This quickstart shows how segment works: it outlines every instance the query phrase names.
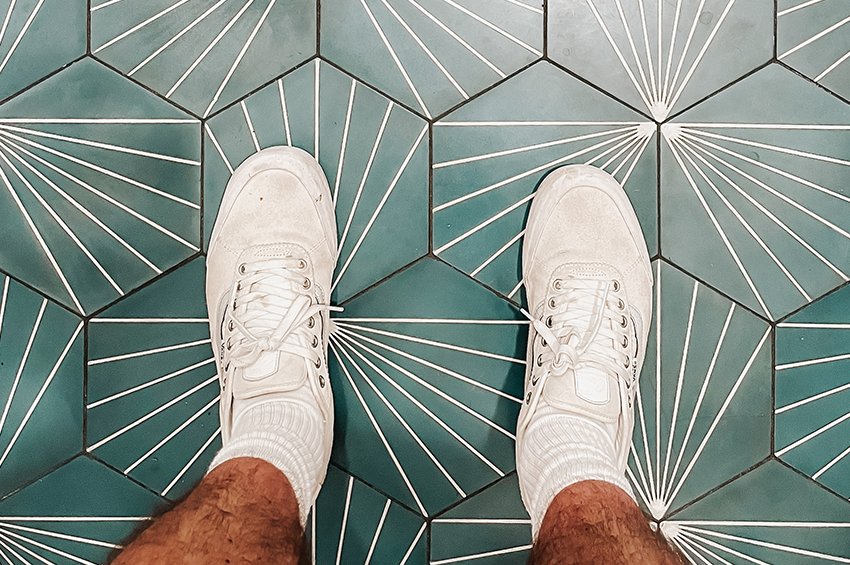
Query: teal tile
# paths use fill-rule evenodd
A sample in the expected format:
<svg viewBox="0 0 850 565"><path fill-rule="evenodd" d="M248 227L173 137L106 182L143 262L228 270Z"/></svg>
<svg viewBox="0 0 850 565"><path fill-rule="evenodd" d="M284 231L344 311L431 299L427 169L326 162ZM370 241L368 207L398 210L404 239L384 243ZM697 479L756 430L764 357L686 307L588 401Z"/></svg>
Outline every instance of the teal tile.
<svg viewBox="0 0 850 565"><path fill-rule="evenodd" d="M627 472L639 500L655 519L659 519L771 455L771 327L761 319L665 263L657 261L654 265L655 287L655 310L636 402L634 431L630 464Z"/></svg>
<svg viewBox="0 0 850 565"><path fill-rule="evenodd" d="M340 253L334 278L332 300L338 304L428 252L428 126L425 121L331 66L316 59L210 120L206 127L205 200L205 229L208 239L227 182L233 170L245 159L260 149L277 145L296 145L317 157L327 176L335 199Z"/></svg>
<svg viewBox="0 0 850 565"><path fill-rule="evenodd" d="M5 98L27 87L86 53L87 0L22 0L5 3L2 9L2 25L0 29L0 100Z"/></svg>
<svg viewBox="0 0 850 565"><path fill-rule="evenodd" d="M844 563L850 560L850 504L775 461L769 461L677 514L669 521L662 523L661 527L692 563L717 564L773 563L786 564Z"/></svg>
<svg viewBox="0 0 850 565"><path fill-rule="evenodd" d="M521 271L520 258L523 234L528 207L538 184L547 173L564 164L585 163L598 166L613 174L624 186L636 210L651 253L655 253L657 236L657 170L655 124L547 63L539 63L438 121L434 126L433 215L433 242L436 255L512 299L519 299Z"/></svg>
<svg viewBox="0 0 850 565"><path fill-rule="evenodd" d="M850 108L815 85L776 64L758 72L661 127L664 140L661 158L661 243L663 256L768 318L778 319L847 280L850 247L850 194L846 181L850 156Z"/></svg>
<svg viewBox="0 0 850 565"><path fill-rule="evenodd" d="M83 360L83 322L74 315L5 276L0 275L2 290L0 298L0 396L3 405L0 420L0 496L6 495L80 452L82 448Z"/></svg>
<svg viewBox="0 0 850 565"><path fill-rule="evenodd" d="M426 565L427 525L422 518L335 467L331 467L308 523L307 534L314 563L318 565L367 565L371 564Z"/></svg>
<svg viewBox="0 0 850 565"><path fill-rule="evenodd" d="M229 2L222 0L197 3L186 0L124 0L117 2L106 0L93 0L91 10L91 47L93 55L198 115L205 117L231 103L316 54L316 0L270 0Z"/></svg>
<svg viewBox="0 0 850 565"><path fill-rule="evenodd" d="M798 0L777 0L777 55L779 59L813 80L847 98L850 97L850 63L847 63L850 46L850 29L846 27L850 13L847 4L839 0L822 0L818 2L802 2Z"/></svg>
<svg viewBox="0 0 850 565"><path fill-rule="evenodd" d="M548 50L551 58L606 91L653 116L659 122L696 102L770 60L773 53L774 1L770 0L749 0L745 2L714 0L695 2L664 2L660 0L648 0L641 2L551 0L548 14Z"/></svg>
<svg viewBox="0 0 850 565"><path fill-rule="evenodd" d="M776 350L775 445L776 455L814 479L845 497L850 497L850 425L850 340L850 286L845 288L807 307L778 325Z"/></svg>
<svg viewBox="0 0 850 565"><path fill-rule="evenodd" d="M163 506L163 501L153 494L102 465L85 457L79 457L0 503L0 555L6 563L21 564L43 563L70 564L104 563L110 554L120 548L120 543L137 529L145 525L149 516L158 512Z"/></svg>
<svg viewBox="0 0 850 565"><path fill-rule="evenodd" d="M169 499L177 499L191 489L202 476L220 444L218 404L220 387L210 344L204 289L204 258L198 258L171 274L118 303L91 320L89 327L87 417L87 451Z"/></svg>
<svg viewBox="0 0 850 565"><path fill-rule="evenodd" d="M329 356L336 408L335 441L332 461L423 515L432 515L514 469L514 432L522 395L526 325L515 308L446 265L427 258L349 303L337 319Z"/></svg>
<svg viewBox="0 0 850 565"><path fill-rule="evenodd" d="M92 313L199 250L200 223L200 123L148 92L88 58L77 63L0 107L0 242L0 267L80 313Z"/></svg>
<svg viewBox="0 0 850 565"><path fill-rule="evenodd" d="M462 2L426 0L323 0L321 7L321 54L344 67L360 78L430 119L437 116L542 56L543 32L543 10L541 0L466 0Z"/></svg>
<svg viewBox="0 0 850 565"><path fill-rule="evenodd" d="M527 561L531 544L531 522L522 502L516 475L512 474L432 520L431 541L431 565L472 561L485 565L511 565Z"/></svg>

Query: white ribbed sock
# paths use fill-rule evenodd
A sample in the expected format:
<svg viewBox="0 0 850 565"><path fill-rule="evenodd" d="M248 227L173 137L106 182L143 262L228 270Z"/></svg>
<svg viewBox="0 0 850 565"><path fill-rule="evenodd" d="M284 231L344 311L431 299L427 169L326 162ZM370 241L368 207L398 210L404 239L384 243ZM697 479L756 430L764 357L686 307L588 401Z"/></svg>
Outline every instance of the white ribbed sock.
<svg viewBox="0 0 850 565"><path fill-rule="evenodd" d="M522 450L517 459L517 470L523 500L532 520L532 533L535 540L546 511L557 494L569 485L586 480L602 480L617 485L634 498L633 493L623 471L616 468L616 458L613 440L601 426L581 416L566 414L548 406L540 406L524 435Z"/></svg>
<svg viewBox="0 0 850 565"><path fill-rule="evenodd" d="M299 503L301 523L305 527L309 512L318 494L321 478L325 476L327 464L323 459L322 417L318 407L307 390L286 392L285 400L265 397L257 401L235 401L247 403L238 410L230 440L217 454L210 465L208 472L228 460L240 457L252 457L265 460L281 470L290 482Z"/></svg>

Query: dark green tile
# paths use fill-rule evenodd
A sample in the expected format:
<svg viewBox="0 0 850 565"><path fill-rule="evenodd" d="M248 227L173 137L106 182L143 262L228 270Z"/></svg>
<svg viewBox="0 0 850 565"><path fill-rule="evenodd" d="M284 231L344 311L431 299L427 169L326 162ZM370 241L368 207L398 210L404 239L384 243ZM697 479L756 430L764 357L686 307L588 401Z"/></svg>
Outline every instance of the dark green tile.
<svg viewBox="0 0 850 565"><path fill-rule="evenodd" d="M842 563L850 560L850 504L775 461L769 461L677 514L661 527L674 537L674 543L685 551L692 563L741 563L810 564L836 562Z"/></svg>
<svg viewBox="0 0 850 565"><path fill-rule="evenodd" d="M103 312L91 321L89 328L88 393L88 451L166 497L176 499L188 491L203 475L214 454L220 446L218 405L219 383L210 344L204 293L204 259L199 258Z"/></svg>
<svg viewBox="0 0 850 565"><path fill-rule="evenodd" d="M521 238L529 205L538 184L547 173L564 164L587 163L602 167L622 182L636 210L651 253L655 252L657 235L656 126L641 116L547 63L539 63L445 117L434 125L434 224L433 233L435 254L512 299L519 298Z"/></svg>
<svg viewBox="0 0 850 565"><path fill-rule="evenodd" d="M81 313L91 313L198 251L200 212L200 124L162 100L88 58L77 63L0 107L0 242L0 267Z"/></svg>
<svg viewBox="0 0 850 565"><path fill-rule="evenodd" d="M91 48L95 56L198 115L205 117L245 95L314 55L316 51L316 0L284 0L194 2L166 0L124 0L117 2L93 0L91 17Z"/></svg>
<svg viewBox="0 0 850 565"><path fill-rule="evenodd" d="M662 121L675 112L685 108L770 60L773 54L774 4L772 0L750 0L743 2L712 0L697 2L663 2L659 0L647 0L643 2L617 2L594 0L583 2L555 0L550 4L548 18L549 57L610 93Z"/></svg>
<svg viewBox="0 0 850 565"><path fill-rule="evenodd" d="M637 400L632 456L628 473L640 501L657 520L726 481L770 455L771 413L771 334L769 325L749 312L665 263L656 262L654 266L655 286L655 309ZM659 325L661 329L660 349L658 339Z"/></svg>
<svg viewBox="0 0 850 565"><path fill-rule="evenodd" d="M435 117L542 56L542 34L543 12L541 0L492 1L486 0L445 1L325 0L322 4L321 54L428 118Z"/></svg>
<svg viewBox="0 0 850 565"><path fill-rule="evenodd" d="M8 494L81 451L83 426L83 322L77 317L5 276L0 276L0 386L2 402L0 421L0 496Z"/></svg>
<svg viewBox="0 0 850 565"><path fill-rule="evenodd" d="M771 319L777 319L847 280L850 261L850 193L846 181L850 157L850 108L815 85L777 65L769 66L663 126L661 201L662 255L744 304Z"/></svg>
<svg viewBox="0 0 850 565"><path fill-rule="evenodd" d="M316 155L326 174L335 199L340 253L333 286L333 302L341 302L426 253L428 249L428 148L427 123L374 91L327 64L316 59L212 119L206 130L205 197L205 232L210 234L226 184L232 171L245 159L260 149L276 145L294 145Z"/></svg>
<svg viewBox="0 0 850 565"><path fill-rule="evenodd" d="M522 391L526 325L514 308L448 266L428 258L349 303L337 322L330 361L336 408L334 462L422 514L431 515L511 471L514 466L514 433Z"/></svg>
<svg viewBox="0 0 850 565"><path fill-rule="evenodd" d="M778 325L776 360L776 432L775 447L777 456L845 497L850 496L850 430L848 407L850 400L850 286L845 288L811 305Z"/></svg>

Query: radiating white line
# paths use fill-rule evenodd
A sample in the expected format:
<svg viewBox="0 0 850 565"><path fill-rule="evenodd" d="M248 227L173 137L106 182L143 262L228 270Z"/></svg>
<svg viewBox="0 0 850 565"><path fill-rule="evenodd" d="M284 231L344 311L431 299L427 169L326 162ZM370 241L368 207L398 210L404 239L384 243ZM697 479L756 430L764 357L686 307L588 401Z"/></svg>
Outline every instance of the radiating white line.
<svg viewBox="0 0 850 565"><path fill-rule="evenodd" d="M422 514L427 516L427 512L417 494L405 472L388 442L380 426L368 406L360 391L342 360L333 342L329 342L329 346L337 360L367 416L374 428L398 472L402 478Z"/></svg>
<svg viewBox="0 0 850 565"><path fill-rule="evenodd" d="M339 326L345 327L352 330L376 334L402 340L460 352L524 365L527 363L524 359L519 359L472 348L463 347L443 342L410 336L373 328L351 324L342 321L342 319L338 319L335 323Z"/></svg>
<svg viewBox="0 0 850 565"><path fill-rule="evenodd" d="M421 402L389 376L386 372L373 363L359 351L349 345L350 350L395 389L425 414L429 417L480 460L500 476L504 476L505 474L452 428L430 410ZM408 377L406 370L388 360L374 351L344 335L337 336L347 343L351 343L365 350Z"/></svg>
<svg viewBox="0 0 850 565"><path fill-rule="evenodd" d="M0 466L1 466L14 446L21 433L26 425L55 376L71 348L73 344L83 328L82 321L77 327L36 395L0 458ZM9 397L14 394L14 385ZM4 421L7 413L4 410L3 419ZM0 421L0 430L2 430L2 421Z"/></svg>
<svg viewBox="0 0 850 565"><path fill-rule="evenodd" d="M534 127L583 126L639 126L647 122L616 122L594 121L441 121L433 123L438 127L515 127L530 126Z"/></svg>
<svg viewBox="0 0 850 565"><path fill-rule="evenodd" d="M428 130L428 123L423 128L388 187L348 256L345 262L341 268L330 290L332 290L336 287L354 258L394 189L402 176Z"/></svg>
<svg viewBox="0 0 850 565"><path fill-rule="evenodd" d="M170 491L191 467L201 455L221 432L221 428L219 426L198 450L162 492L161 496L165 497Z"/></svg>
<svg viewBox="0 0 850 565"><path fill-rule="evenodd" d="M515 294L519 291L522 286L524 282L522 278L517 284L511 291L507 296L508 299L512 299Z"/></svg>
<svg viewBox="0 0 850 565"><path fill-rule="evenodd" d="M850 558L844 558L813 551L797 548L790 546L746 538L709 530L705 530L688 526L681 526L686 532L698 532L705 535L756 546L794 554L817 558L840 563L850 563ZM712 545L713 543L703 537L694 535L694 537ZM718 544L723 549L730 550L719 544Z"/></svg>
<svg viewBox="0 0 850 565"><path fill-rule="evenodd" d="M627 464L626 469L626 478L631 481L632 485L634 485L634 489L638 494L640 498L647 507L651 507L651 503L647 497L641 489L641 485L639 484L637 479L629 466ZM640 469L639 465L636 466Z"/></svg>
<svg viewBox="0 0 850 565"><path fill-rule="evenodd" d="M108 0L98 5L94 6L91 7L91 12L93 12L98 10L120 2L124 0ZM14 4L14 0L13 1L12 3Z"/></svg>
<svg viewBox="0 0 850 565"><path fill-rule="evenodd" d="M461 95L465 99L469 99L469 96L439 60L431 51L408 24L386 0L380 0L384 5L426 54L429 58Z"/></svg>
<svg viewBox="0 0 850 565"><path fill-rule="evenodd" d="M36 239L45 255L80 313L85 314L83 307L77 298L62 270L46 243L46 242L29 214L2 168L0 168L0 178L3 182Z"/></svg>
<svg viewBox="0 0 850 565"><path fill-rule="evenodd" d="M683 555L687 558L688 562L694 565L698 565L698 564L693 557L694 556L705 565L716 565L709 561L687 541L683 535L669 540L679 551ZM727 565L722 558L717 558L723 565Z"/></svg>
<svg viewBox="0 0 850 565"><path fill-rule="evenodd" d="M34 7L28 18L6 54L0 66L0 72L2 72L26 33L30 27L32 23L43 4L45 0L39 0L37 4Z"/></svg>
<svg viewBox="0 0 850 565"><path fill-rule="evenodd" d="M358 207L369 174L384 133L394 105L393 101L388 101L387 106L377 133L359 184L342 234L340 237L337 248L337 260L341 253Z"/></svg>
<svg viewBox="0 0 850 565"><path fill-rule="evenodd" d="M277 83L282 112L283 119L284 123L284 127L288 146L292 146L292 138L291 134L289 121L287 108L285 100L284 88L282 79L278 79Z"/></svg>
<svg viewBox="0 0 850 565"><path fill-rule="evenodd" d="M703 13L703 9L705 4L705 0L701 0L694 14L694 18L678 62L676 70L670 83L670 90L666 92L670 94L676 86L677 82L685 61L693 39L699 20L699 16ZM672 108L672 104L668 104L668 98L665 97L664 102L667 108ZM676 41L671 38L671 52Z"/></svg>
<svg viewBox="0 0 850 565"><path fill-rule="evenodd" d="M231 175L234 173L234 169L227 158L220 145L218 141L214 135L208 123L205 123L204 127L218 153L225 165Z"/></svg>
<svg viewBox="0 0 850 565"><path fill-rule="evenodd" d="M9 132L9 127L0 126L3 136L13 139L25 144L42 150L85 167L122 181L157 195L179 203L197 210L201 209L199 205L148 185L115 172L100 166L55 149L43 145L28 139Z"/></svg>
<svg viewBox="0 0 850 565"><path fill-rule="evenodd" d="M427 118L430 120L432 117L408 74L394 50L371 10L367 5L365 0L359 0L389 53L394 62Z"/></svg>
<svg viewBox="0 0 850 565"><path fill-rule="evenodd" d="M425 444L408 423L395 408L366 374L363 370L348 353L345 348L346 344L350 349L352 347L346 343L340 340L338 344L339 349L382 402L386 406L426 455L434 464L461 497L467 496L451 475L433 453ZM338 339L335 335L333 339Z"/></svg>
<svg viewBox="0 0 850 565"><path fill-rule="evenodd" d="M334 184L333 201L335 206L338 201L339 189L343 170L343 166L349 132L357 81L352 78L344 125L338 164Z"/></svg>
<svg viewBox="0 0 850 565"><path fill-rule="evenodd" d="M96 565L95 563L42 543L13 532L4 529L0 526L0 534L8 541L34 557L46 563L51 563L50 561L11 539L13 537L26 542L34 546L65 558L74 561L83 565Z"/></svg>
<svg viewBox="0 0 850 565"><path fill-rule="evenodd" d="M370 318L347 317L338 319L348 322L369 323L379 323L383 322L392 323L414 323L457 324L488 325L526 325L530 322L526 320L518 320L468 319L425 318Z"/></svg>
<svg viewBox="0 0 850 565"><path fill-rule="evenodd" d="M18 178L58 225L88 259L120 296L124 296L125 293L117 283L75 233L24 176L20 172L3 152L0 152L0 158L15 174ZM5 148L1 141L0 148Z"/></svg>
<svg viewBox="0 0 850 565"><path fill-rule="evenodd" d="M677 485L669 497L670 501L674 500L687 479L691 471L695 465L717 426L734 397L747 374L770 334L772 328L768 327L726 398L684 472Z"/></svg>
<svg viewBox="0 0 850 565"><path fill-rule="evenodd" d="M652 60L652 54L650 49L644 2L643 0L638 0L639 7L641 18L641 24L644 41L644 47L647 59L647 64L649 75L649 81L651 85L652 96L655 101L659 100L659 94L660 88L656 87L654 66ZM659 73L661 72L660 61L659 62Z"/></svg>
<svg viewBox="0 0 850 565"><path fill-rule="evenodd" d="M614 0L615 5L625 32L626 37L640 76L642 82L644 86L647 96L650 96L650 87L634 42L629 26L622 8L621 0ZM653 103L656 101L653 98Z"/></svg>
<svg viewBox="0 0 850 565"><path fill-rule="evenodd" d="M850 389L850 382L818 394L814 395L793 403L784 406L775 410L776 415L783 413L798 407L844 391Z"/></svg>
<svg viewBox="0 0 850 565"><path fill-rule="evenodd" d="M633 138L628 138L609 148L584 163L590 165L602 159L614 151L617 151L603 163L599 167L600 169L607 170L609 166L630 149L633 148L632 153L639 147L643 140L638 135ZM631 152L615 170L615 172L619 171L631 155Z"/></svg>
<svg viewBox="0 0 850 565"><path fill-rule="evenodd" d="M661 289L662 285L661 270L661 261L657 261L656 266L656 314L655 318L656 324L656 372L655 395L656 399L655 418L655 445L656 465L655 484L658 488L655 494L655 499L660 499L662 494L660 490L661 480L661 468L660 466L661 454L661 373L662 359L661 354L662 320L662 298ZM652 482L651 463L647 460L648 467L647 471L650 476L650 482Z"/></svg>
<svg viewBox="0 0 850 565"><path fill-rule="evenodd" d="M684 340L683 350L677 382L676 390L667 447L660 491L662 493L667 492L667 482L670 459L673 448L673 442L675 434L676 424L678 417L690 343L691 339L695 312L698 295L699 283L695 280L693 286L692 296Z"/></svg>
<svg viewBox="0 0 850 565"><path fill-rule="evenodd" d="M821 2L823 0L808 0L808 1L801 3L786 9L778 12L777 16L780 17L788 14L793 12Z"/></svg>
<svg viewBox="0 0 850 565"><path fill-rule="evenodd" d="M835 30L850 22L850 16L836 23L785 52L777 57L781 60L786 57L814 42Z"/></svg>
<svg viewBox="0 0 850 565"><path fill-rule="evenodd" d="M36 155L6 138L5 142L14 147L26 155L75 183L88 191L141 221L174 240L195 251L199 251L198 247L193 245L155 222L69 173ZM28 145L53 153L54 151L40 144L13 135L11 136ZM150 267L158 273L163 272L140 255L133 253ZM55 151L61 157L74 161L76 159ZM193 207L199 208L199 206L192 204Z"/></svg>
<svg viewBox="0 0 850 565"><path fill-rule="evenodd" d="M507 2L523 8L527 10L531 11L540 15L543 15L543 10L540 8L526 4L518 0L503 0Z"/></svg>
<svg viewBox="0 0 850 565"><path fill-rule="evenodd" d="M10 279L7 275L4 280L3 292L2 293L2 298L0 298L0 335L2 335L2 330L3 324L5 317L5 313L10 282Z"/></svg>
<svg viewBox="0 0 850 565"><path fill-rule="evenodd" d="M207 344L211 342L210 338L206 339L183 343L151 349L99 359L91 360L88 362L88 366L96 365L133 358L155 354Z"/></svg>
<svg viewBox="0 0 850 565"><path fill-rule="evenodd" d="M215 37L212 41L181 76L177 81L166 93L166 98L170 98L173 94L218 43L224 37L237 21L253 3L255 0L247 0L243 6Z"/></svg>
<svg viewBox="0 0 850 565"><path fill-rule="evenodd" d="M208 323L208 318L94 318L89 321L92 323Z"/></svg>
<svg viewBox="0 0 850 565"><path fill-rule="evenodd" d="M779 365L775 366L777 371L802 367L819 364L850 359L850 353L844 354L807 360L791 363Z"/></svg>
<svg viewBox="0 0 850 565"><path fill-rule="evenodd" d="M441 0L445 3L453 7L499 34L532 53L538 57L542 57L543 53L539 50L524 42L511 34L468 9L462 6L453 0Z"/></svg>
<svg viewBox="0 0 850 565"><path fill-rule="evenodd" d="M675 523L684 526L700 526L747 527L775 527L798 528L850 528L850 522L804 522L782 521L747 521L743 520L733 521L701 520L675 520Z"/></svg>
<svg viewBox="0 0 850 565"><path fill-rule="evenodd" d="M514 236L500 248L477 267L470 274L471 277L475 277L479 273L491 263L500 256L524 236L525 230L523 230Z"/></svg>
<svg viewBox="0 0 850 565"><path fill-rule="evenodd" d="M164 44L153 52L129 72L127 76L132 76L179 39L193 28L219 7L228 0L219 0L217 3L211 6L199 16Z"/></svg>
<svg viewBox="0 0 850 565"><path fill-rule="evenodd" d="M604 131L534 144L511 149L497 151L433 164L433 169L437 169L494 158L545 148L568 144L574 142L626 132L630 132L635 133L638 126L628 126L617 129ZM624 137L620 135L620 140Z"/></svg>
<svg viewBox="0 0 850 565"><path fill-rule="evenodd" d="M674 124L684 129L702 128L707 129L746 129L787 130L793 131L800 130L827 131L845 131L850 130L850 125L838 124L791 124L787 123L783 124L773 123L735 123L713 122L678 122Z"/></svg>
<svg viewBox="0 0 850 565"><path fill-rule="evenodd" d="M136 517L118 516L0 516L0 521L53 522L116 522L139 521L148 521L154 518L147 516Z"/></svg>
<svg viewBox="0 0 850 565"><path fill-rule="evenodd" d="M438 518L431 521L434 523L459 524L481 524L504 525L531 525L531 519L501 519L479 518Z"/></svg>
<svg viewBox="0 0 850 565"><path fill-rule="evenodd" d="M781 457L790 451L809 441L850 418L850 412L849 412L821 427L803 437L775 453L777 457Z"/></svg>
<svg viewBox="0 0 850 565"><path fill-rule="evenodd" d="M129 424L87 448L87 452L91 452L160 413L216 381L220 378L215 375L202 382L142 417Z"/></svg>
<svg viewBox="0 0 850 565"><path fill-rule="evenodd" d="M0 433L1 433L8 415L9 411L23 372L24 368L29 356L34 341L44 314L47 304L47 299L43 299L28 340L23 353L2 414L0 417Z"/></svg>
<svg viewBox="0 0 850 565"><path fill-rule="evenodd" d="M92 51L92 55L96 54L114 44L152 23L162 17L189 1L190 0L179 0L165 9L157 13L121 34L110 40Z"/></svg>
<svg viewBox="0 0 850 565"><path fill-rule="evenodd" d="M195 421L213 406L219 402L219 397L217 396L208 403L171 432L124 470L123 473L128 475L139 465L149 457Z"/></svg>
<svg viewBox="0 0 850 565"><path fill-rule="evenodd" d="M632 441L630 445L630 452L632 453L638 473L640 477L640 485L638 482L629 466L626 466L626 471L632 482L635 486L635 489L642 499L647 508L651 508L652 506L649 500L650 493L650 489L642 469L641 462L637 454L636 448L634 446L634 441Z"/></svg>
<svg viewBox="0 0 850 565"><path fill-rule="evenodd" d="M428 523L423 523L414 539L411 543L407 551L404 556L399 565L406 565L406 564L416 545L425 531Z"/></svg>
<svg viewBox="0 0 850 565"><path fill-rule="evenodd" d="M751 291L759 303L762 309L769 319L774 319L756 287L725 232L719 223L710 207L695 182L676 148L673 140L667 139L670 148L672 153L679 164L689 183L716 230L743 276Z"/></svg>
<svg viewBox="0 0 850 565"><path fill-rule="evenodd" d="M678 538L678 542L686 547L704 563L708 565L716 565L708 560L702 555L704 554L718 561L723 565L734 565L716 553L705 547L693 539L681 534ZM738 554L744 559L757 565L771 565L756 559L742 554Z"/></svg>
<svg viewBox="0 0 850 565"><path fill-rule="evenodd" d="M850 51L848 51L822 72L813 79L817 82L821 81L821 80L849 58L850 58Z"/></svg>
<svg viewBox="0 0 850 565"><path fill-rule="evenodd" d="M433 212L437 212L502 187L550 168L554 167L572 159L591 152L604 146L627 138L635 134L631 132L627 132L605 140L601 142L562 157L556 159L513 176L469 193L448 202L438 205L433 208Z"/></svg>
<svg viewBox="0 0 850 565"><path fill-rule="evenodd" d="M312 565L316 565L316 545L317 533L316 520L317 508L315 502L311 509L311 552L311 561Z"/></svg>
<svg viewBox="0 0 850 565"><path fill-rule="evenodd" d="M482 222L458 236L448 242L435 250L434 254L438 256L458 243L473 235L477 232L500 219L511 212L531 201L536 193L531 193L518 201Z"/></svg>
<svg viewBox="0 0 850 565"><path fill-rule="evenodd" d="M366 337L352 334L346 330L341 330L341 334L349 338L352 343L372 354L377 358L391 366L412 380L494 429L515 441L515 435L474 410L423 379L404 369L362 344L361 340L378 347L403 356L455 378L461 377L464 382L471 381L467 384L477 383L479 387L487 387L480 383L436 365ZM507 394L500 391L500 396Z"/></svg>
<svg viewBox="0 0 850 565"><path fill-rule="evenodd" d="M529 545L518 546L509 548L457 557L435 561L431 561L429 565L447 565L453 563L465 562L483 558L492 557L501 555L517 553L518 552L530 550L533 546L529 544Z"/></svg>
<svg viewBox="0 0 850 565"><path fill-rule="evenodd" d="M122 546L89 538L81 537L34 528L8 523L0 523L0 527L41 535L54 538L97 546L115 549L120 549Z"/></svg>
<svg viewBox="0 0 850 565"><path fill-rule="evenodd" d="M222 82L219 86L213 98L203 115L204 119L208 116L210 112L219 99L220 96L252 43L272 8L277 0L270 0L270 1L256 25L252 30Z"/></svg>
<svg viewBox="0 0 850 565"><path fill-rule="evenodd" d="M198 125L199 121L192 118L81 118L0 118L0 124L48 124L52 125L61 124L108 125L145 124L166 124L170 125L185 124Z"/></svg>
<svg viewBox="0 0 850 565"><path fill-rule="evenodd" d="M621 185L625 185L630 177L633 171L643 155L651 140L652 136L646 138L640 147L629 168L621 181ZM625 163L632 159L632 153L630 153L616 169L612 172L612 176L616 174L623 165Z"/></svg>
<svg viewBox="0 0 850 565"><path fill-rule="evenodd" d="M253 124L248 111L244 99L240 103L243 114L251 136L255 151L260 152L260 147Z"/></svg>
<svg viewBox="0 0 850 565"><path fill-rule="evenodd" d="M22 563L26 565L33 565L24 558L13 549L0 539L0 546L4 547L8 551L14 556ZM9 562L9 565L13 565L5 554L0 553L7 562ZM50 561L45 565L54 565Z"/></svg>
<svg viewBox="0 0 850 565"><path fill-rule="evenodd" d="M836 464L846 457L850 452L850 446L842 452L821 468L817 472L812 475L812 479L816 481L826 472Z"/></svg>
<svg viewBox="0 0 850 565"><path fill-rule="evenodd" d="M796 323L785 322L776 324L778 328L787 328L810 329L850 329L850 324L842 323Z"/></svg>
<svg viewBox="0 0 850 565"><path fill-rule="evenodd" d="M0 43L5 36L6 31L8 27L9 22L17 0L11 0L6 13L2 26L0 29Z"/></svg>
<svg viewBox="0 0 850 565"><path fill-rule="evenodd" d="M656 488L652 470L652 460L649 448L649 441L646 428L646 421L641 392L639 385L636 389L636 397L641 426L641 434L643 443L646 467L646 477L648 478L649 486L647 490L647 496L651 496L655 499L659 499L660 495ZM640 462L636 455L635 459L636 465L643 477L643 473L640 469ZM659 518L661 516L654 516L655 518Z"/></svg>
<svg viewBox="0 0 850 565"><path fill-rule="evenodd" d="M387 499L380 519L378 524L366 558L363 565L370 565L371 560L379 537L381 532L389 509L391 504L391 500Z"/></svg>
<svg viewBox="0 0 850 565"><path fill-rule="evenodd" d="M456 33L447 26L444 23L429 12L414 0L406 0L451 37L459 43L482 62L502 78L506 78L508 75L501 70Z"/></svg>
<svg viewBox="0 0 850 565"><path fill-rule="evenodd" d="M317 57L314 62L314 155L313 155L317 162L319 161L320 131L320 61Z"/></svg>

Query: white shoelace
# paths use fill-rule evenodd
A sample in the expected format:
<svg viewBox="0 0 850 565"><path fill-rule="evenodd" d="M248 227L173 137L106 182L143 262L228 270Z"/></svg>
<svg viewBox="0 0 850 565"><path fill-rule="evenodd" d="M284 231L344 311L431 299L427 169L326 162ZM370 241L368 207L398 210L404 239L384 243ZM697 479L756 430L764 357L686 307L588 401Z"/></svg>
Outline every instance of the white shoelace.
<svg viewBox="0 0 850 565"><path fill-rule="evenodd" d="M230 333L224 344L224 366L246 367L255 363L263 352L278 351L300 356L317 369L321 366L323 354L321 329L312 330L317 323L314 317L321 312L338 311L343 309L325 304L314 304L310 292L313 282L302 273L308 264L302 259L286 258L259 261L240 265L239 270L241 277L234 285L231 304L228 305L225 326Z"/></svg>

